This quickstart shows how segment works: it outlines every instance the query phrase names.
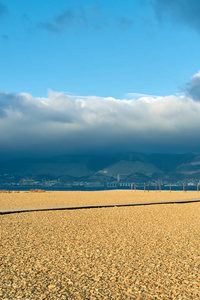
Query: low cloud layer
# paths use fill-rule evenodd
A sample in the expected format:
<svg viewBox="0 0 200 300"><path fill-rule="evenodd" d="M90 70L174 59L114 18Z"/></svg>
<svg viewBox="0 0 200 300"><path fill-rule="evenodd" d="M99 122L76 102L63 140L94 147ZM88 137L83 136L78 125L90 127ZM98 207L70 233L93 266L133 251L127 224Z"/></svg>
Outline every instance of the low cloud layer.
<svg viewBox="0 0 200 300"><path fill-rule="evenodd" d="M157 15L160 20L164 19L165 17L169 17L172 21L180 24L184 24L200 32L200 1L198 0L167 0L153 0L152 3Z"/></svg>
<svg viewBox="0 0 200 300"><path fill-rule="evenodd" d="M71 96L56 92L50 91L47 98L35 98L29 94L24 93L18 94L0 92L0 124L1 156L6 154L13 155L17 153L26 154L43 154L79 153L118 152L128 151L171 152L181 152L194 151L199 152L200 142L199 136L200 120L200 72L192 77L185 95L177 96L172 95L164 97L148 96L143 95L138 99L117 99L109 97L105 98L94 96L83 97L79 96Z"/></svg>

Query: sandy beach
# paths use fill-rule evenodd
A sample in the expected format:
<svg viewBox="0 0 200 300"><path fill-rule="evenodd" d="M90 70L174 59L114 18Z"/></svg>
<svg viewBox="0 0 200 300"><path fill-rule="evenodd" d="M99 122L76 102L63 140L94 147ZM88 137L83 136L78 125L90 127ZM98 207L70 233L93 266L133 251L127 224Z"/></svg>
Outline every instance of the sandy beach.
<svg viewBox="0 0 200 300"><path fill-rule="evenodd" d="M169 191L153 191L147 192L149 191L129 190L111 190L109 191L48 191L39 193L35 192L24 191L7 193L0 192L0 209L24 208L35 207L62 206L90 205L101 204L125 203L138 202L144 202L163 201L185 199L193 199L200 198L200 191L198 192L191 191L187 192L174 191L170 193Z"/></svg>
<svg viewBox="0 0 200 300"><path fill-rule="evenodd" d="M102 208L71 211L60 211L36 212L6 215L1 216L1 230L2 250L0 271L2 280L0 288L0 298L5 299L145 299L200 299L200 279L200 203L191 203L187 204L174 204L150 206ZM56 192L34 193L27 192L13 193L0 193L0 209L27 207L74 205L82 205L106 203L140 202L199 198L200 193L194 192L174 192L114 191L106 191L104 192Z"/></svg>

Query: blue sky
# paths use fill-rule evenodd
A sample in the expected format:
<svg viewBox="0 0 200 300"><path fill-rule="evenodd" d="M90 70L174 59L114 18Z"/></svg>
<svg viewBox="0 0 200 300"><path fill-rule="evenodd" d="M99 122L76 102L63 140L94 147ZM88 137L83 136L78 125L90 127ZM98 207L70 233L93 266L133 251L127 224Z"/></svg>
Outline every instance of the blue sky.
<svg viewBox="0 0 200 300"><path fill-rule="evenodd" d="M84 139L84 151L96 151L100 148L123 151L143 150L172 152L181 151L199 151L199 145L194 136L198 133L200 124L196 113L200 113L199 103L200 97L200 0L111 0L107 1L97 0L58 0L0 0L0 136L4 153L25 153L33 149L33 152L46 151L51 145L55 153L58 152L53 145L57 138L62 146L60 152L73 152L82 146L76 140ZM163 126L158 126L163 119L167 119ZM155 121L152 111L156 111L157 118ZM27 137L25 147L22 137ZM162 138L166 132L167 140ZM131 115L128 111L131 105ZM106 128L111 129L109 134ZM27 138L31 135L32 141ZM131 135L132 141L127 137ZM188 136L188 141L183 139ZM166 113L162 112L165 107Z"/></svg>
<svg viewBox="0 0 200 300"><path fill-rule="evenodd" d="M27 92L35 96L46 96L48 89L82 95L98 95L98 96L123 98L126 93L138 93L158 95L163 96L180 92L191 76L199 71L200 29L194 27L186 20L179 22L171 18L170 12L163 14L163 7L156 7L156 1L138 0L103 1L85 0L60 1L17 0L0 1L0 58L1 68L0 75L1 89L7 92Z"/></svg>

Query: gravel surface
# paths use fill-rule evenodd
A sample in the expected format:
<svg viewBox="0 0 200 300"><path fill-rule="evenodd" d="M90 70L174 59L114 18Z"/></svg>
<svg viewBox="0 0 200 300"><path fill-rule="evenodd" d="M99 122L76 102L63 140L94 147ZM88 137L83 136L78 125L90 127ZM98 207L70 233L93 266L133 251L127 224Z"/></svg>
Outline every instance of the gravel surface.
<svg viewBox="0 0 200 300"><path fill-rule="evenodd" d="M37 207L67 206L101 204L107 204L135 202L141 202L164 201L186 199L191 199L200 198L200 192L180 192L174 191L170 193L169 191L163 191L159 192L151 191L150 192L125 190L112 190L110 191L102 191L86 192L70 191L40 192L42 193L34 192L20 192L0 193L0 209L22 208Z"/></svg>
<svg viewBox="0 0 200 300"><path fill-rule="evenodd" d="M191 203L189 204L172 204L157 206L123 207L89 209L85 210L65 211L35 212L1 216L1 226L2 238L0 275L2 279L0 290L0 299L7 299L117 299L200 299L200 203ZM146 200L147 193L143 194L142 202Z"/></svg>

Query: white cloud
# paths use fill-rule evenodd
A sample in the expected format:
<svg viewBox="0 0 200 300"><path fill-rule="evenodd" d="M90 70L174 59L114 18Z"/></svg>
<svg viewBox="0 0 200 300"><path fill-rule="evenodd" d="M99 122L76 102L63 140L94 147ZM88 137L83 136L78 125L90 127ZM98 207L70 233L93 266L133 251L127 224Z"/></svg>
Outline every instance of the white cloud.
<svg viewBox="0 0 200 300"><path fill-rule="evenodd" d="M186 86L187 91L187 95L191 97L192 99L196 101L200 101L200 70L199 72L192 76L192 77L190 81Z"/></svg>
<svg viewBox="0 0 200 300"><path fill-rule="evenodd" d="M15 94L0 92L0 130L1 152L10 151L43 153L88 152L93 152L102 150L107 151L144 151L148 150L157 151L198 151L200 145L200 141L198 137L200 125L200 102L194 100L189 96L177 96L155 97L144 95L137 100L133 99L129 100L125 99L105 98L93 96L86 97L66 95L62 93L50 91L47 98L35 98L28 93Z"/></svg>
<svg viewBox="0 0 200 300"><path fill-rule="evenodd" d="M159 96L154 95L150 95L139 93L126 93L125 96L127 99L136 99L134 100L144 97L152 98L156 98Z"/></svg>

